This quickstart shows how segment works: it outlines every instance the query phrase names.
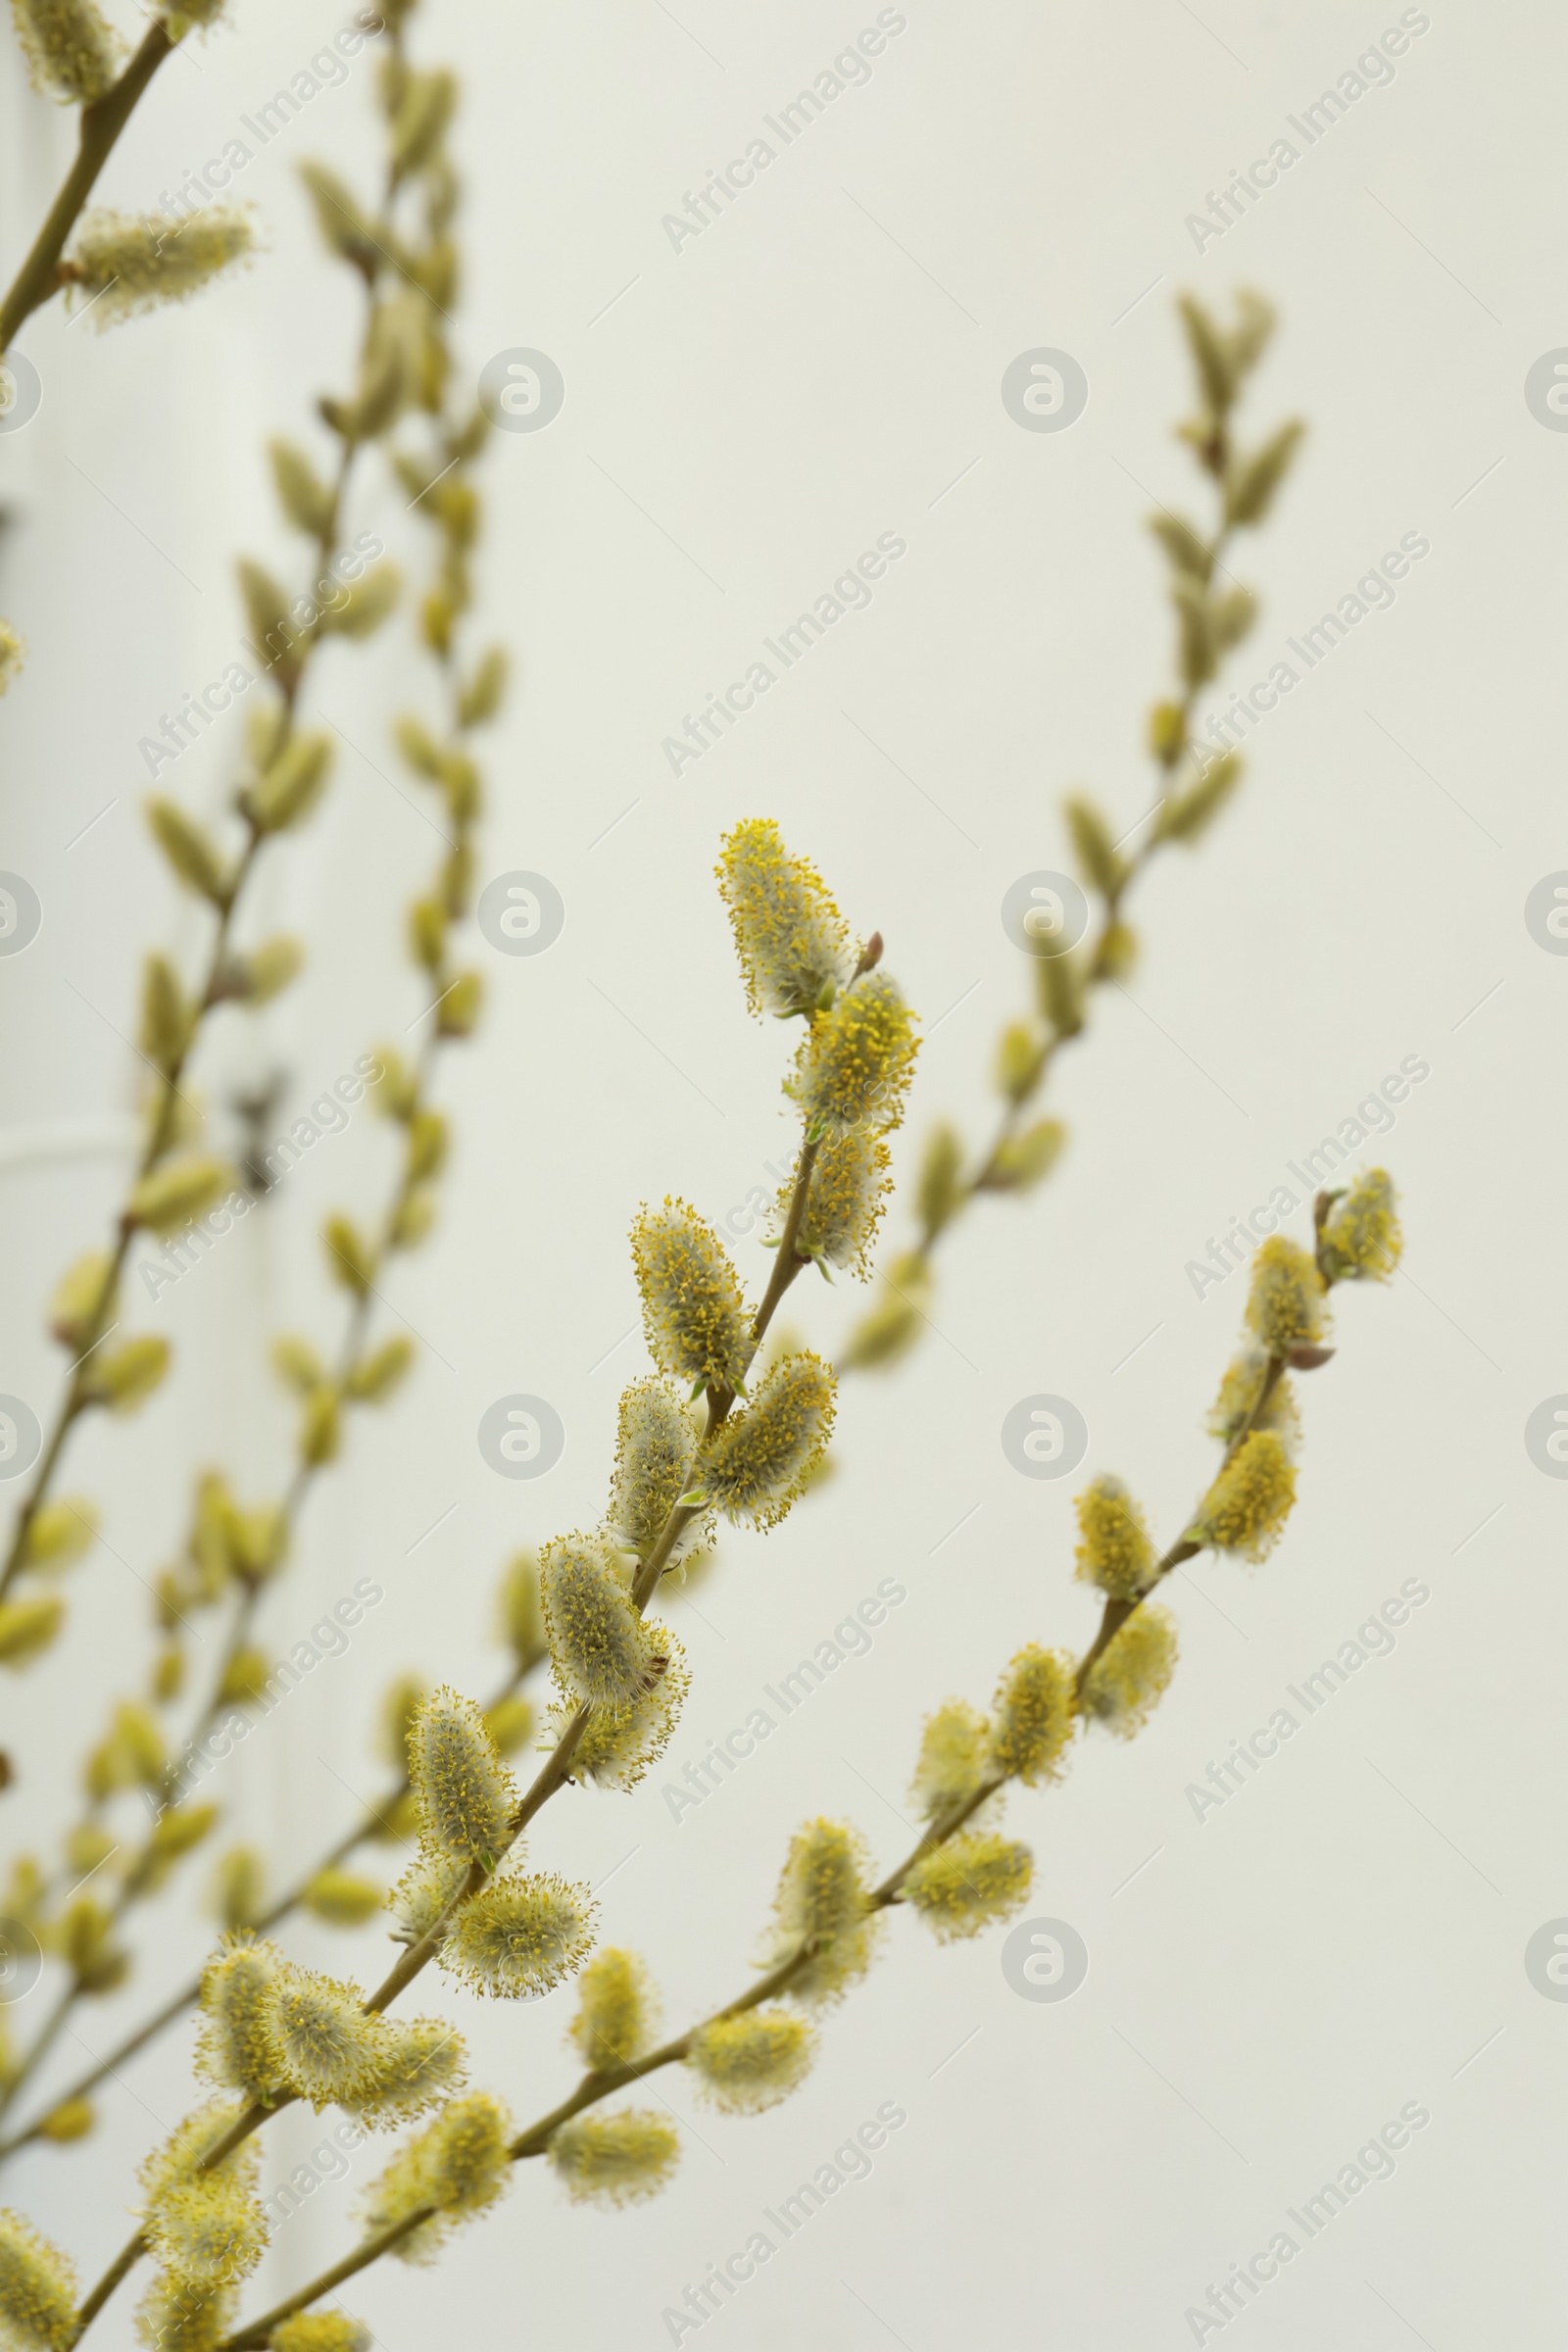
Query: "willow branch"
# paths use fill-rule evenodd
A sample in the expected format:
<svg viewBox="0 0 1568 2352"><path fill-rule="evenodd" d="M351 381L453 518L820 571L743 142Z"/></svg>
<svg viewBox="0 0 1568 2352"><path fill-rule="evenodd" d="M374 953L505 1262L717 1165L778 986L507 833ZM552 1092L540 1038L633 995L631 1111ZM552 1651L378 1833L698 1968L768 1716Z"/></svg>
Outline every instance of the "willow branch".
<svg viewBox="0 0 1568 2352"><path fill-rule="evenodd" d="M173 46L165 22L159 19L148 30L121 76L102 97L81 107L77 153L31 248L0 307L0 357L4 354L26 318L52 297L61 285L60 263L69 236L134 108Z"/></svg>

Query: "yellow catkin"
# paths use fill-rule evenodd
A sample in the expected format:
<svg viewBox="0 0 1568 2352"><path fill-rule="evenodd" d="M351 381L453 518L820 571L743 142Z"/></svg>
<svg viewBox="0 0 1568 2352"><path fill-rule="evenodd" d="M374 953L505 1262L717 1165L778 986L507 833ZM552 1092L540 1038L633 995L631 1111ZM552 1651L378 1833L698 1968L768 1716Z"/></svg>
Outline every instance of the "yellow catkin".
<svg viewBox="0 0 1568 2352"><path fill-rule="evenodd" d="M503 1761L476 1703L448 1687L441 1687L422 1702L415 1716L408 1738L410 1780L420 1808L422 1841L429 1852L443 1859L472 1860L506 1850L511 1813L517 1800L516 1785Z"/></svg>
<svg viewBox="0 0 1568 2352"><path fill-rule="evenodd" d="M829 989L841 983L853 965L847 930L821 877L807 859L788 856L777 826L769 819L741 821L725 839L716 874L730 917L750 1005L754 1013L783 1017L811 1011Z"/></svg>
<svg viewBox="0 0 1568 2352"><path fill-rule="evenodd" d="M1272 1235L1261 1244L1253 1259L1247 1312L1248 1325L1267 1354L1284 1355L1294 1347L1319 1341L1326 1323L1324 1287L1312 1255L1282 1235Z"/></svg>
<svg viewBox="0 0 1568 2352"><path fill-rule="evenodd" d="M798 1250L866 1280L870 1272L870 1254L891 1184L891 1152L879 1136L863 1126L824 1136L816 1156L796 1245ZM776 1225L782 1235L796 1186L793 1175L781 1186L775 1208Z"/></svg>
<svg viewBox="0 0 1568 2352"><path fill-rule="evenodd" d="M933 1821L969 1797L983 1781L990 1763L991 1725L985 1714L962 1699L948 1700L925 1722L910 1796L923 1817Z"/></svg>
<svg viewBox="0 0 1568 2352"><path fill-rule="evenodd" d="M0 2326L19 2352L65 2352L75 2334L76 2278L72 2263L19 2213L0 2209Z"/></svg>
<svg viewBox="0 0 1568 2352"><path fill-rule="evenodd" d="M258 2266L268 2240L267 2218L261 2204L234 2180L219 2173L192 2179L170 2190L151 2210L143 2227L155 2260L182 2284L205 2292L238 2281Z"/></svg>
<svg viewBox="0 0 1568 2352"><path fill-rule="evenodd" d="M372 2129L393 2128L415 2120L451 2099L466 2081L467 2051L462 2036L447 2021L434 2018L383 2019L373 2040L371 2081L360 2096L344 2102L351 2112Z"/></svg>
<svg viewBox="0 0 1568 2352"><path fill-rule="evenodd" d="M1221 1551L1238 1553L1254 1562L1261 1560L1277 1541L1296 1498L1296 1472L1279 1433L1253 1430L1219 1474L1200 1504L1191 1532L1194 1539Z"/></svg>
<svg viewBox="0 0 1568 2352"><path fill-rule="evenodd" d="M584 2114L559 2128L547 2146L550 2162L573 2201L621 2205L657 2194L671 2180L679 2159L678 2135L664 2115L654 2111L627 2109L610 2115Z"/></svg>
<svg viewBox="0 0 1568 2352"><path fill-rule="evenodd" d="M371 2352L373 2340L366 2327L346 2312L297 2313L274 2327L269 2339L270 2352Z"/></svg>
<svg viewBox="0 0 1568 2352"><path fill-rule="evenodd" d="M199 2069L212 2082L241 2091L248 2100L266 2099L277 2085L278 2074L273 2038L272 2002L283 1961L276 1947L240 1930L225 1936L220 1950L204 1971L201 1983L202 2025L195 2057Z"/></svg>
<svg viewBox="0 0 1568 2352"><path fill-rule="evenodd" d="M454 1914L441 1952L441 1964L482 1993L507 1999L536 1998L577 1971L591 1946L596 1910L588 1886L570 1885L552 1873L526 1877L514 1875L494 1880Z"/></svg>
<svg viewBox="0 0 1568 2352"><path fill-rule="evenodd" d="M786 2098L806 2078L815 2057L816 2035L808 2021L790 2008L776 2004L710 2022L692 2034L686 2062L697 2076L709 2102L727 2114L757 2115Z"/></svg>
<svg viewBox="0 0 1568 2352"><path fill-rule="evenodd" d="M363 2211L368 2232L375 2233L429 2207L430 2215L395 2247L400 2259L417 2264L430 2260L451 2229L486 2210L505 2191L512 2171L508 2150L511 2123L501 2101L481 2091L452 2101L419 2135L405 2145L368 2193Z"/></svg>
<svg viewBox="0 0 1568 2352"><path fill-rule="evenodd" d="M866 1972L874 1955L881 1918L867 1911L868 1863L863 1840L850 1825L821 1818L803 1825L792 1839L775 1897L775 1928L765 1959L774 1966L807 1944L817 1948L788 1986L791 1995L810 2003L834 2001Z"/></svg>
<svg viewBox="0 0 1568 2352"><path fill-rule="evenodd" d="M781 1358L763 1379L750 1407L724 1420L703 1452L694 1475L700 1492L711 1499L733 1524L768 1528L780 1522L807 1486L829 1442L834 1420L836 1385L831 1368L808 1350Z"/></svg>
<svg viewBox="0 0 1568 2352"><path fill-rule="evenodd" d="M984 1928L1015 1914L1027 1898L1033 1879L1033 1857L1028 1846L990 1833L952 1838L921 1859L905 1878L901 1892L944 1941L974 1936Z"/></svg>
<svg viewBox="0 0 1568 2352"><path fill-rule="evenodd" d="M619 1400L616 1449L610 1516L615 1539L642 1558L652 1549L675 1502L692 1484L690 1474L702 1429L700 1413L661 1380L649 1379L631 1385Z"/></svg>
<svg viewBox="0 0 1568 2352"><path fill-rule="evenodd" d="M284 1962L279 1970L269 2014L270 2055L279 2081L319 2109L334 2103L353 2104L375 2093L382 2040L387 2030L381 2018L365 2016L359 1988Z"/></svg>
<svg viewBox="0 0 1568 2352"><path fill-rule="evenodd" d="M1085 1679L1082 1700L1083 1710L1121 1737L1130 1738L1141 1729L1168 1684L1177 1659L1176 1626L1165 1612L1147 1603L1137 1607L1117 1631Z"/></svg>
<svg viewBox="0 0 1568 2352"><path fill-rule="evenodd" d="M582 1970L578 1980L579 2006L569 2030L572 2042L588 2071L602 2071L628 2063L642 2055L651 2040L657 2008L647 1970L638 1954L613 1946L597 1954Z"/></svg>
<svg viewBox="0 0 1568 2352"><path fill-rule="evenodd" d="M1269 1357L1264 1349L1255 1346L1243 1349L1228 1366L1205 1423L1208 1433L1228 1448L1247 1427L1275 1432L1288 1452L1293 1454L1299 1435L1299 1416L1289 1375L1280 1375L1262 1405L1258 1401L1267 1371Z"/></svg>
<svg viewBox="0 0 1568 2352"><path fill-rule="evenodd" d="M166 2275L159 2278L137 2307L136 2322L139 2337L148 2352L215 2352L232 2327L237 2303L237 2289L226 2284L206 2291Z"/></svg>
<svg viewBox="0 0 1568 2352"><path fill-rule="evenodd" d="M1121 1482L1111 1476L1101 1476L1075 1499L1081 1540L1075 1553L1076 1576L1117 1599L1136 1599L1150 1588L1155 1577L1156 1557L1142 1511Z"/></svg>
<svg viewBox="0 0 1568 2352"><path fill-rule="evenodd" d="M634 1223L630 1239L648 1347L660 1368L672 1378L719 1389L735 1389L742 1383L754 1349L741 1283L714 1232L684 1200L667 1197L660 1210L644 1209Z"/></svg>
<svg viewBox="0 0 1568 2352"><path fill-rule="evenodd" d="M810 1122L830 1133L862 1124L878 1130L894 1129L900 1122L917 1050L912 1016L895 979L875 968L837 995L829 1010L814 1017L801 1046L790 1088Z"/></svg>
<svg viewBox="0 0 1568 2352"><path fill-rule="evenodd" d="M1323 1253L1330 1272L1336 1280L1362 1278L1389 1281L1402 1256L1403 1237L1397 1210L1397 1195L1388 1171L1376 1167L1357 1176L1348 1191L1335 1202L1322 1233Z"/></svg>
<svg viewBox="0 0 1568 2352"><path fill-rule="evenodd" d="M0 616L0 696L4 696L24 665L25 656L25 643L12 623Z"/></svg>
<svg viewBox="0 0 1568 2352"><path fill-rule="evenodd" d="M164 2197L193 2179L196 2165L222 2136L243 2112L250 2101L219 2098L208 2101L185 2117L171 2135L144 2158L138 2172L144 2214L150 2214ZM208 2177L228 2177L250 2195L255 2192L260 2176L260 2147L252 2137L236 2146Z"/></svg>
<svg viewBox="0 0 1568 2352"><path fill-rule="evenodd" d="M992 1762L996 1770L1030 1786L1058 1777L1075 1725L1075 1664L1067 1654L1032 1644L1015 1654L1001 1678L993 1709Z"/></svg>
<svg viewBox="0 0 1568 2352"><path fill-rule="evenodd" d="M570 1760L570 1778L607 1788L625 1791L639 1783L650 1765L665 1752L691 1686L683 1648L665 1627L650 1625L650 1636L667 1662L652 1687L623 1706L595 1706ZM577 1714L577 1701L568 1698L551 1705L545 1713L544 1743L555 1746Z"/></svg>
<svg viewBox="0 0 1568 2352"><path fill-rule="evenodd" d="M622 1559L615 1546L604 1536L574 1534L554 1540L541 1553L540 1580L544 1623L555 1678L563 1692L576 1700L612 1706L627 1705L656 1682L668 1660L657 1643L657 1630L633 1608Z"/></svg>

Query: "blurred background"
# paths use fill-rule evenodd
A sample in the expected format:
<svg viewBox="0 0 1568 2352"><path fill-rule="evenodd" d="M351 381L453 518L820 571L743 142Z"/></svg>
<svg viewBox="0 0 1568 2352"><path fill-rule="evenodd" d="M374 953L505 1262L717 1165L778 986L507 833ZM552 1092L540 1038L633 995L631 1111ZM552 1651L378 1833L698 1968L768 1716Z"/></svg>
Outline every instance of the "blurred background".
<svg viewBox="0 0 1568 2352"><path fill-rule="evenodd" d="M731 1535L691 1599L670 1598L695 1688L666 1761L629 1797L566 1791L528 1845L601 1889L603 1938L647 1954L674 2030L745 1983L791 1828L809 1814L859 1822L883 1868L910 1841L906 1794L922 1714L950 1693L988 1700L1000 1665L1026 1640L1084 1646L1098 1602L1070 1578L1076 1479L1014 1469L1001 1429L1022 1398L1064 1396L1089 1430L1086 1468L1125 1476L1168 1542L1213 1460L1201 1423L1242 1315L1244 1282L1204 1290L1185 1270L1411 1059L1428 1073L1374 1150L1404 1195L1406 1269L1389 1291L1341 1292L1333 1365L1302 1383L1301 1501L1262 1569L1195 1561L1172 1602L1182 1664L1149 1730L1082 1743L1059 1790L1013 1796L1006 1825L1038 1857L1029 1916L1068 1923L1089 1973L1070 1999L1021 1998L1003 1969L1003 1935L945 1949L898 1919L872 1979L828 2020L815 2074L760 2122L696 2110L677 2069L657 2092L691 2126L679 2183L619 2216L570 2209L542 2166L428 2274L382 2265L346 2296L387 2351L537 2332L545 2341L670 2342L665 2314L883 2104L907 2112L865 2179L851 2181L709 2325L745 2346L928 2351L959 2333L1176 2346L1231 2268L1288 2230L1302 2249L1247 2308L1254 2344L1300 2351L1539 2338L1559 2317L1565 2010L1531 1981L1525 1949L1567 1910L1559 1666L1565 1490L1526 1451L1526 1419L1567 1388L1561 1194L1564 961L1531 935L1528 895L1568 861L1553 714L1568 445L1524 380L1568 335L1559 227L1563 27L1532 7L1414 9L1393 78L1373 82L1310 144L1291 121L1401 15L1135 0L1099 12L905 0L872 74L786 145L763 126L878 17L819 1L517 11L425 1L409 38L463 75L460 365L547 354L565 400L546 429L494 435L481 467L480 636L511 649L515 684L489 740L481 877L544 875L565 923L548 953L467 948L488 992L440 1085L456 1133L435 1236L399 1264L378 1330L407 1330L418 1367L317 1487L260 1638L281 1657L359 1578L386 1592L345 1653L312 1676L209 1785L284 1875L381 1787L373 1719L399 1668L486 1693L499 1670L492 1591L516 1547L601 1514L619 1389L646 1368L625 1234L640 1201L680 1193L720 1224L792 1148L780 1089L790 1039L748 1018L711 872L721 831L774 816L827 875L853 927L879 930L928 1030L900 1174L939 1114L974 1138L994 1116L992 1043L1033 977L1000 908L1018 876L1067 860L1060 799L1088 788L1131 827L1149 793L1143 727L1171 667L1161 561L1144 526L1154 501L1199 514L1188 454L1171 437L1190 401L1172 299L1251 284L1283 320L1247 424L1292 414L1310 436L1273 521L1236 564L1263 613L1229 680L1290 661L1302 681L1256 731L1244 796L1197 856L1169 855L1131 906L1141 961L1063 1058L1051 1103L1072 1146L1049 1187L1025 1202L988 1201L951 1237L931 1331L906 1366L845 1382L835 1476L769 1538ZM140 955L198 957L208 915L176 895L147 838L138 744L236 656L235 557L299 567L270 490L268 435L327 451L313 404L343 386L360 330L345 272L321 256L296 175L308 156L370 193L372 50L248 161L233 190L259 209L268 250L190 305L96 336L56 305L20 339L44 397L26 430L0 436L0 601L30 658L5 705L0 863L36 891L42 923L26 953L1 960L0 1385L48 1421L62 1366L42 1309L59 1271L101 1237L127 1181L137 1066L127 1043ZM77 1761L112 1698L144 1681L150 1579L179 1549L193 1475L220 1462L260 1502L282 1490L295 1411L266 1367L279 1330L335 1346L341 1296L327 1293L318 1227L331 1208L370 1218L394 1168L387 1129L362 1108L192 1275L152 1300L130 1294L177 1352L140 1417L80 1431L63 1483L101 1499L105 1541L75 1573L64 1642L30 1676L7 1680L0 1855L39 1846L74 1815ZM196 1069L215 1135L234 1148L233 1101L276 1079L275 1131L425 1006L402 925L439 845L393 762L399 709L436 712L404 616L367 648L332 648L313 673L312 722L340 731L339 766L320 818L267 856L252 919L307 939L305 981L261 1017L214 1024ZM346 8L236 0L231 24L185 43L141 106L105 173L102 198L155 207L349 22ZM122 2242L135 2163L195 2100L183 2028L111 2082L87 2147L28 2149L5 2189L93 2276ZM850 612L695 764L661 748L883 533L905 540L867 608ZM569 1991L524 2009L431 1992L462 2021L476 2079L523 2121L574 2081ZM662 1793L886 1578L907 1590L858 1655L694 1810ZM198 1964L205 1856L145 1915L135 1974L85 2006L53 2088ZM35 97L8 43L0 80L0 187L8 278L64 170L74 126ZM374 2142L278 2230L249 2308L259 2309L352 2242L354 2198L382 2161ZM1400 585L1308 674L1287 644L1403 536L1431 543ZM1375 2180L1312 2241L1289 2219L1406 2104L1430 2111L1389 2179ZM527 1394L559 1413L565 1446L548 1476L499 1478L477 1426L498 1399ZM1056 432L1020 429L1001 382L1018 357L1069 353L1088 378L1081 416ZM1286 1690L1330 1658L1406 1579L1430 1592L1310 1720ZM1283 1704L1301 1731L1232 1799L1198 1818L1190 1787ZM350 529L373 529L414 573L427 560L406 494L373 466L356 483ZM214 817L232 783L239 733L213 730L158 782ZM699 236L663 221L752 139L776 160ZM314 1963L371 1982L385 1965L379 1921L352 1936L295 1923L285 1937ZM1298 159L1222 236L1188 223L1278 139ZM864 1301L801 1284L790 1324L825 1352ZM291 2112L266 2135L270 2190L326 2137ZM133 2340L122 2297L96 2330L106 2348Z"/></svg>

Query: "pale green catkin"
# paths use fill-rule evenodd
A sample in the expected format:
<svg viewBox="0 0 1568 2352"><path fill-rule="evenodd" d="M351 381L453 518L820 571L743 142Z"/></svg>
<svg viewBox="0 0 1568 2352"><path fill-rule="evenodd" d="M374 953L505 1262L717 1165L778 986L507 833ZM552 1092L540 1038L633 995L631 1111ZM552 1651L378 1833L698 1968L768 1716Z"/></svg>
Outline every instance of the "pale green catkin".
<svg viewBox="0 0 1568 2352"><path fill-rule="evenodd" d="M255 254L258 240L249 211L239 206L212 204L189 216L128 216L100 209L85 216L79 226L70 260L73 287L99 331L169 301L186 300L228 267Z"/></svg>
<svg viewBox="0 0 1568 2352"><path fill-rule="evenodd" d="M491 1881L457 1911L448 1929L440 1955L442 1964L479 1992L507 1999L537 1998L576 1972L591 1947L597 1911L587 1886L571 1885L551 1873L527 1877L514 1874Z"/></svg>
<svg viewBox="0 0 1568 2352"><path fill-rule="evenodd" d="M444 1686L420 1703L408 1734L410 1781L418 1803L423 1843L434 1858L469 1861L506 1850L510 1818L517 1799L516 1786L500 1755L476 1703Z"/></svg>
<svg viewBox="0 0 1568 2352"><path fill-rule="evenodd" d="M749 1407L727 1417L705 1447L695 1473L699 1492L712 1500L732 1523L766 1529L780 1523L808 1482L826 1447L833 1428L836 1385L831 1368L808 1350L781 1358L766 1375Z"/></svg>
<svg viewBox="0 0 1568 2352"><path fill-rule="evenodd" d="M548 2158L573 2202L585 2201L620 2205L654 2195L669 2183L679 2161L679 2142L674 2129L662 2114L648 2110L628 2109L608 2115L584 2114L560 2127L549 2141Z"/></svg>
<svg viewBox="0 0 1568 2352"><path fill-rule="evenodd" d="M708 2099L723 2113L756 2115L780 2102L805 2081L816 2053L816 2034L808 2020L786 2006L772 2005L710 2021L692 2034L686 2062L698 2078Z"/></svg>

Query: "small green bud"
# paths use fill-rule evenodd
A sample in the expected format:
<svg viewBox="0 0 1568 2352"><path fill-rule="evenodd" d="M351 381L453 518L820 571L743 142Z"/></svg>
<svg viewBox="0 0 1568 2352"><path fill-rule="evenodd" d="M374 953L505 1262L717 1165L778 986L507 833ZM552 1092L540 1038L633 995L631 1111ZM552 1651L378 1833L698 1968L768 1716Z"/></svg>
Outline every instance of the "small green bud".
<svg viewBox="0 0 1568 2352"><path fill-rule="evenodd" d="M226 904L230 886L225 864L216 844L174 802L163 797L152 797L145 803L149 826L176 877L188 888L220 907Z"/></svg>

